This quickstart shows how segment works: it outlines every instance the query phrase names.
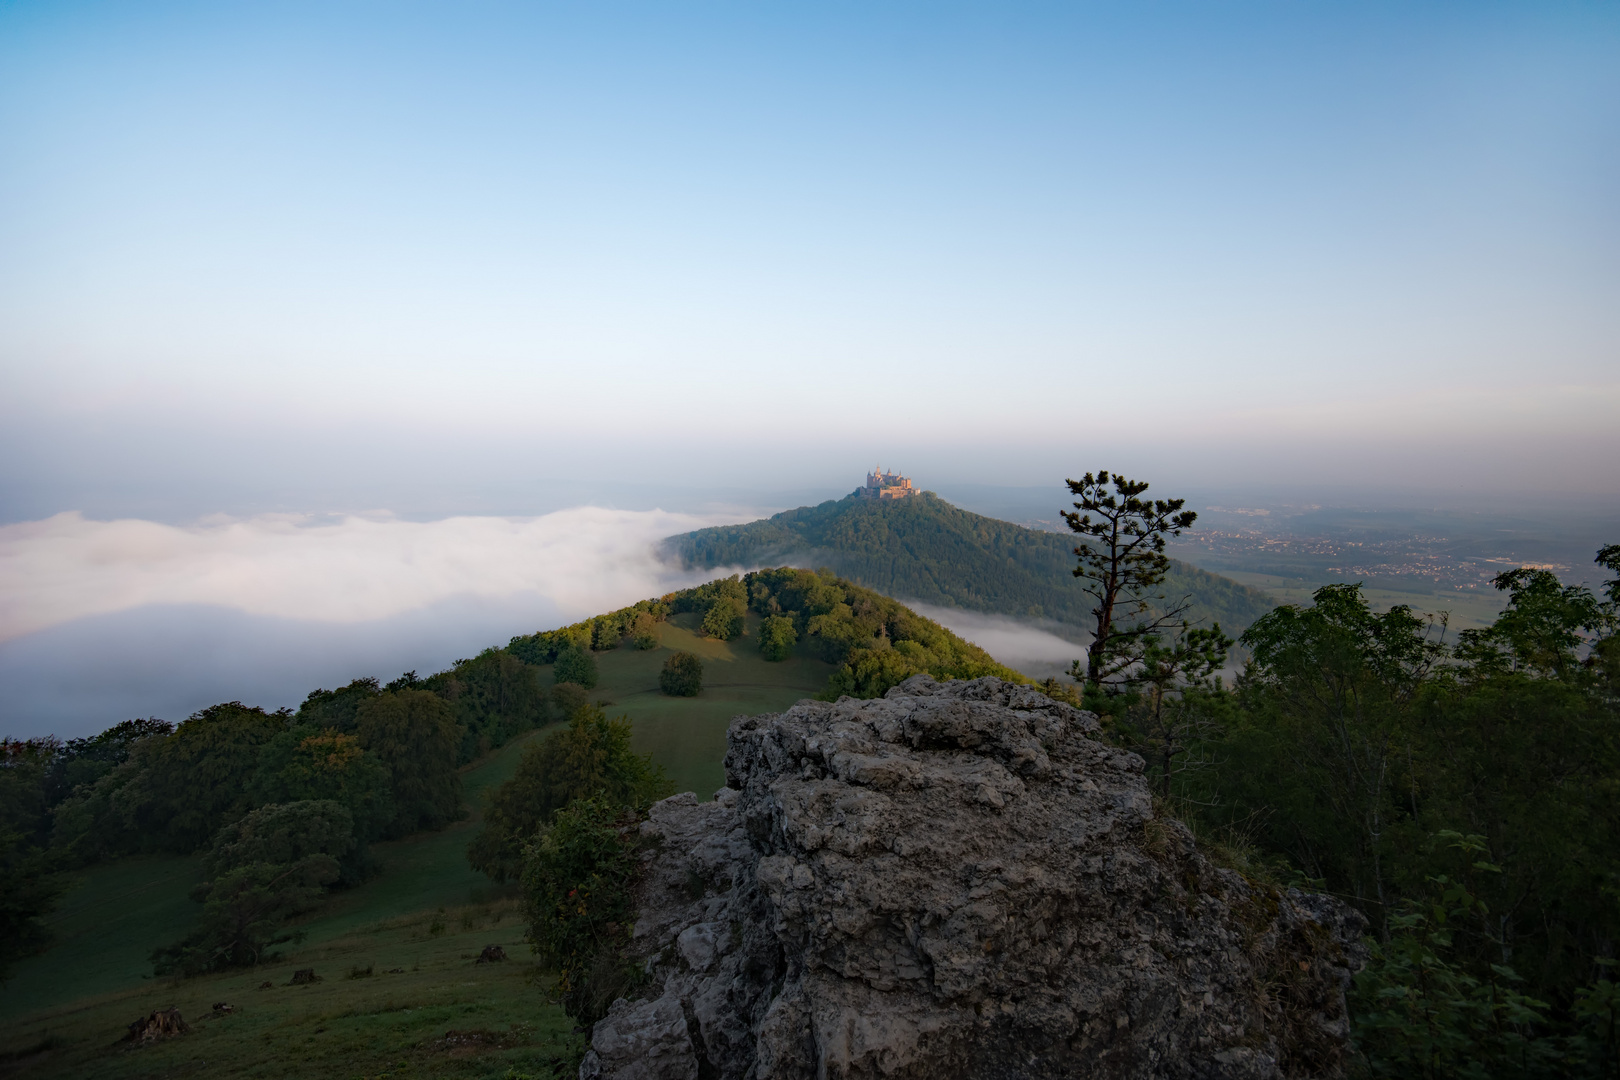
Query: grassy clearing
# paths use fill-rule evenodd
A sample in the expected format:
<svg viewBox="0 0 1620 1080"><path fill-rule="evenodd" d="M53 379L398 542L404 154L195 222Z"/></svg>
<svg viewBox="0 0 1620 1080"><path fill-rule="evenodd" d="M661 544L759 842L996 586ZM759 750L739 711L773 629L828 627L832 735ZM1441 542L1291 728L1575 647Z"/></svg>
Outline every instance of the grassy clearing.
<svg viewBox="0 0 1620 1080"><path fill-rule="evenodd" d="M330 1080L352 1077L548 1077L571 1056L571 1024L560 1010L545 1002L544 983L524 943L518 902L509 898L380 921L299 950L282 963L178 982L159 981L40 1012L12 1025L7 1037L11 1058L0 1073L40 1077L320 1077ZM118 1043L126 1024L156 1008L177 1007L192 1029L187 1035L145 1046ZM474 958L488 944L502 944L511 958L502 963L478 964ZM312 967L322 980L310 985L291 985L294 970ZM233 1006L228 1014L212 1009L220 1001Z"/></svg>
<svg viewBox="0 0 1620 1080"><path fill-rule="evenodd" d="M511 776L527 743L545 734L533 731L462 770L470 817L443 830L374 846L383 873L355 889L336 894L300 924L306 937L275 964L179 982L150 978L151 949L183 936L198 912L188 893L201 874L195 857L142 856L88 869L49 920L56 942L46 953L24 961L0 991L0 1018L8 1027L0 1058L0 1076L57 1077L366 1077L549 1078L577 1039L561 1010L546 1003L545 985L524 940L517 899L467 867L464 850L479 826L477 811L485 792ZM635 748L661 762L677 788L707 797L724 784L725 729L734 715L780 710L823 689L832 667L799 646L788 660L768 664L757 653L758 616L748 616L748 635L729 644L697 636L692 615L682 615L661 626L656 650L620 649L599 655L600 682L592 696L633 718ZM661 664L676 649L695 653L705 661L705 688L696 699L667 699L656 688ZM131 1020L170 1005L178 1007L193 1031L172 1041L134 1048L118 1042ZM476 965L472 959L487 944L502 944L511 959L503 963ZM293 970L313 966L323 981L309 986L288 986ZM236 1011L216 1016L214 1002L229 1002Z"/></svg>
<svg viewBox="0 0 1620 1080"><path fill-rule="evenodd" d="M802 641L787 660L767 663L758 654L758 615L748 614L745 636L728 643L695 634L696 616L687 612L660 626L660 647L644 651L626 647L598 655L600 682L592 697L611 700L610 714L627 713L634 723L633 745L639 753L651 753L665 768L677 791L693 791L706 800L724 783L725 732L733 716L782 710L823 690L834 667L812 656ZM704 662L704 688L696 698L670 698L659 693L657 677L664 661L674 651L691 651Z"/></svg>

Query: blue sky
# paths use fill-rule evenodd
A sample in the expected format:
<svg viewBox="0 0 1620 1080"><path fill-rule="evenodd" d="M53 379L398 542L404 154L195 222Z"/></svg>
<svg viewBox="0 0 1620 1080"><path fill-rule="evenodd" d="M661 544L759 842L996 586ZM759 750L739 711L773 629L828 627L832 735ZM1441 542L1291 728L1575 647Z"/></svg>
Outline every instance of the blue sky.
<svg viewBox="0 0 1620 1080"><path fill-rule="evenodd" d="M505 512L547 508L546 486L587 474L607 483L853 486L858 468L879 457L932 479L1040 484L1108 463L1183 484L1397 485L1484 493L1544 487L1620 494L1620 363L1620 8L1613 4L514 5L53 3L0 5L0 489L13 522L69 510L157 517L269 510L462 509L472 488Z"/></svg>

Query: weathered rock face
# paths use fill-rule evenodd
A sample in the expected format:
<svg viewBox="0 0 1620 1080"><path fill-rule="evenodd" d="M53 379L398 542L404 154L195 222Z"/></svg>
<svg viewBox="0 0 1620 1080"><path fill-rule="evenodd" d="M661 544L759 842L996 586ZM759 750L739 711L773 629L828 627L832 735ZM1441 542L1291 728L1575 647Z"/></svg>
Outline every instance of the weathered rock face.
<svg viewBox="0 0 1620 1080"><path fill-rule="evenodd" d="M803 702L783 713L736 719L729 731L728 784L710 804L680 795L656 805L643 831L660 842L650 853L636 941L652 976L645 1001L621 1002L595 1027L582 1078L1126 1077L1264 1077L1332 1075L1339 1070L1349 1034L1342 991L1360 961L1361 918L1333 898L1257 886L1204 860L1179 822L1155 818L1139 758L1091 739L1095 717L995 678L942 684L917 676L875 701Z"/></svg>

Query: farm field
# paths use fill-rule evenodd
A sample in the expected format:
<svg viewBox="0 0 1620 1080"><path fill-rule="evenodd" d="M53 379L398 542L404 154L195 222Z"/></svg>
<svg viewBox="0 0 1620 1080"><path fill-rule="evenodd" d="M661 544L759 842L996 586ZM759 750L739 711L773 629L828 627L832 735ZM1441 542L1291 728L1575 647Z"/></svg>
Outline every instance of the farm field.
<svg viewBox="0 0 1620 1080"><path fill-rule="evenodd" d="M570 1054L571 1025L559 1008L546 1003L545 982L525 942L521 907L514 890L498 888L466 865L465 848L480 825L476 814L485 792L511 776L525 747L546 732L525 734L461 770L469 817L442 830L373 846L383 873L357 888L337 893L300 924L305 936L272 965L179 981L150 977L151 949L184 936L198 907L187 895L201 874L198 858L166 855L132 857L85 870L48 922L57 939L50 949L21 963L0 990L0 1017L9 1032L0 1056L0 1076L59 1077L494 1077L548 1077ZM591 696L632 717L634 746L664 766L676 789L708 798L724 783L725 730L733 716L778 710L821 690L832 668L800 647L787 661L767 664L755 651L757 616L749 615L748 635L731 643L696 636L690 614L662 624L660 648L598 653L600 681ZM187 1036L135 1049L117 1042L132 1019L174 1005L193 1028ZM694 652L705 662L704 691L696 698L667 698L657 690L660 665L676 649ZM475 964L472 959L489 944L501 944L510 958L502 964ZM288 986L293 970L312 967L322 979L313 985ZM230 1003L234 1011L215 1015L215 1002Z"/></svg>

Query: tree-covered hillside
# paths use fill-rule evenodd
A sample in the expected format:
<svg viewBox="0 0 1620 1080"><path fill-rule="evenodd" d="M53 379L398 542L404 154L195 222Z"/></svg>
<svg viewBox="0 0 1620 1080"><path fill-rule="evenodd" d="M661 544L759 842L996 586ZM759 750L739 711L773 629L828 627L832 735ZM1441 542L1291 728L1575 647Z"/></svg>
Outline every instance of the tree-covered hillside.
<svg viewBox="0 0 1620 1080"><path fill-rule="evenodd" d="M827 566L850 580L890 596L987 613L1050 619L1083 630L1089 628L1092 602L1072 575L1074 540L1069 534L1042 532L964 511L928 492L910 499L875 501L852 497L788 511L750 524L705 529L669 538L670 550L689 568L778 565ZM1191 618L1220 624L1230 631L1241 631L1274 605L1264 593L1174 560L1165 585L1169 597L1192 596Z"/></svg>

